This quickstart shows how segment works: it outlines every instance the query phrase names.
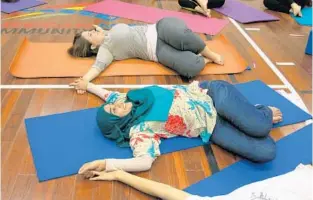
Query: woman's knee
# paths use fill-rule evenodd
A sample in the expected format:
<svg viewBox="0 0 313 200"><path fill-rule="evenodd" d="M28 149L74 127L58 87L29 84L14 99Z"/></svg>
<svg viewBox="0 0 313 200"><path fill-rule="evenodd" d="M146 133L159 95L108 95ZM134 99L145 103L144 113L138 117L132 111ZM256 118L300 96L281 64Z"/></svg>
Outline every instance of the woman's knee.
<svg viewBox="0 0 313 200"><path fill-rule="evenodd" d="M214 105L218 112L219 112L220 108L222 110L224 110L224 106L228 106L224 104L227 103L227 97L229 94L228 88L233 85L225 81L221 80L213 80L215 81L210 81L210 84L208 84L208 95L213 99Z"/></svg>
<svg viewBox="0 0 313 200"><path fill-rule="evenodd" d="M260 138L267 137L273 127L272 117L273 118L272 112L267 106L263 105L255 105L255 107L258 111L262 113L263 114L260 114L258 118L257 123L254 123L255 125L253 129L254 130L249 131L253 137L262 137Z"/></svg>
<svg viewBox="0 0 313 200"><path fill-rule="evenodd" d="M226 86L233 85L227 82L228 81L220 80L214 80L212 81L211 82L211 87L215 87Z"/></svg>
<svg viewBox="0 0 313 200"><path fill-rule="evenodd" d="M213 80L211 81L202 81L199 85L201 88L206 89L210 89L211 91L214 90L218 90L220 86L225 85L223 86L229 85L231 84L223 80Z"/></svg>
<svg viewBox="0 0 313 200"><path fill-rule="evenodd" d="M276 157L276 145L274 141L271 137L267 137L264 141L264 143L259 145L257 150L253 152L251 152L252 154L250 158L250 160L254 161L255 162L261 163L268 162L272 160Z"/></svg>
<svg viewBox="0 0 313 200"><path fill-rule="evenodd" d="M264 119L264 121L259 121L260 126L256 127L255 128L252 132L254 137L264 137L268 136L272 128L272 121L271 119L269 123L268 121L269 121L268 119Z"/></svg>
<svg viewBox="0 0 313 200"><path fill-rule="evenodd" d="M192 30L190 29L189 28L186 23L182 20L178 18L172 17L165 17L167 18L163 18L161 23L164 30L168 30L172 32L172 35L174 30L176 37L181 39L182 40L191 37L190 34L194 34Z"/></svg>
<svg viewBox="0 0 313 200"><path fill-rule="evenodd" d="M208 89L209 87L209 85L211 81L203 81L199 82L199 87L203 89Z"/></svg>
<svg viewBox="0 0 313 200"><path fill-rule="evenodd" d="M182 62L180 68L179 66L179 70L177 70L180 74L181 75L190 79L198 75L203 69L205 65L204 60L197 60L194 62Z"/></svg>
<svg viewBox="0 0 313 200"><path fill-rule="evenodd" d="M212 1L208 1L207 6L208 9L218 8L222 7L225 3L225 0L210 0Z"/></svg>
<svg viewBox="0 0 313 200"><path fill-rule="evenodd" d="M172 30L173 28L178 29L179 27L179 29L187 27L184 21L178 18L172 17L166 17L162 19L161 19L158 24L165 30L169 30L170 29Z"/></svg>

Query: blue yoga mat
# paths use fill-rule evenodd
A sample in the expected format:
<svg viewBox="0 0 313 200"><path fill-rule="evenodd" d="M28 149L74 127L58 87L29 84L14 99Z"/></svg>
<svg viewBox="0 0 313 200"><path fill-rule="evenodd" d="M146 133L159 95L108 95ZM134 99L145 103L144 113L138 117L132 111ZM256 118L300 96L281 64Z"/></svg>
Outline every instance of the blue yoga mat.
<svg viewBox="0 0 313 200"><path fill-rule="evenodd" d="M306 54L311 55L312 55L312 30L311 30L309 35L305 51Z"/></svg>
<svg viewBox="0 0 313 200"><path fill-rule="evenodd" d="M261 104L269 106L273 106L278 108L282 111L283 115L283 121L274 125L274 128L283 126L293 124L307 120L312 118L312 116L304 111L298 107L269 87L266 84L259 80L253 81L247 83L239 84L235 84L236 88L247 98L250 103L255 104Z"/></svg>
<svg viewBox="0 0 313 200"><path fill-rule="evenodd" d="M113 158L132 158L132 151L128 148L118 148L115 143L103 137L98 128L95 119L97 108L83 110L65 113L26 119L25 121L28 138L32 153L37 174L39 181L43 181L60 177L76 174L81 165L85 163L96 159ZM260 81L251 82L235 85L253 104L261 104L277 106L281 109L284 115L285 121L277 125L278 126L300 122L312 117L300 109ZM162 154L168 153L203 145L201 139L197 138L191 138L178 137L164 140L163 140L160 147Z"/></svg>
<svg viewBox="0 0 313 200"><path fill-rule="evenodd" d="M293 133L278 141L276 146L277 148L277 153L276 157L273 161L263 164L258 164L250 162L246 160L242 160L203 180L188 187L185 191L194 195L214 197L212 196L225 195L243 186L248 184L284 174L293 170L301 163L306 164L312 164L312 125L309 125Z"/></svg>
<svg viewBox="0 0 313 200"><path fill-rule="evenodd" d="M291 14L294 19L295 19L298 24L305 26L312 26L312 7L306 7L302 9L302 17L296 17L292 14Z"/></svg>

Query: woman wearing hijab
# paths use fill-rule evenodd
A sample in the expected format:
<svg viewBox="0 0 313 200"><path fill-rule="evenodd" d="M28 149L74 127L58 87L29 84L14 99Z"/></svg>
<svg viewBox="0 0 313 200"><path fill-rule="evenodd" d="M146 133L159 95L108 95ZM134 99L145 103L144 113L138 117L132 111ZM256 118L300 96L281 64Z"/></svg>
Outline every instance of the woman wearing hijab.
<svg viewBox="0 0 313 200"><path fill-rule="evenodd" d="M87 177L92 176L91 171L113 171L119 169L130 172L145 171L150 169L154 160L160 155L160 151L159 147L161 140L178 136L186 137L190 138L195 137L200 137L204 143L212 142L221 147L231 152L255 162L266 162L272 160L275 156L275 144L269 133L273 124L282 121L282 114L279 109L273 107L261 105L252 105L245 98L234 86L224 81L204 81L199 84L196 80L187 86L179 85L169 88L165 88L157 86L152 86L139 89L131 90L126 94L103 89L91 83L86 84L82 79L69 84L77 90L86 90L97 95L105 101L103 105L99 107L96 118L98 126L104 137L116 141L117 145L121 147L129 147L132 149L134 158L128 159L114 159L98 160L88 163L81 167L79 173L83 174Z"/></svg>

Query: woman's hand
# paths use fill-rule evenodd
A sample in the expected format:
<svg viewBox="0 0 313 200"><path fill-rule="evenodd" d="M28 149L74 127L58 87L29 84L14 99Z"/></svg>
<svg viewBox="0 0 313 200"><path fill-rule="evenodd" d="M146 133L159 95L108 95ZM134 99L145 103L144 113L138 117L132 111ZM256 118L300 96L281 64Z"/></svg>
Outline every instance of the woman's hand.
<svg viewBox="0 0 313 200"><path fill-rule="evenodd" d="M104 32L104 31L101 27L97 25L93 25L93 26L96 30L96 31L100 32Z"/></svg>
<svg viewBox="0 0 313 200"><path fill-rule="evenodd" d="M72 86L76 89L78 94L82 94L86 92L88 84L88 81L87 81L82 78L75 80L74 82L70 83L70 86Z"/></svg>
<svg viewBox="0 0 313 200"><path fill-rule="evenodd" d="M105 170L106 168L106 164L105 160L94 160L96 161L89 162L84 164L79 170L78 174L80 174L84 176L86 178L90 178L94 176L94 171L100 172Z"/></svg>
<svg viewBox="0 0 313 200"><path fill-rule="evenodd" d="M113 181L118 179L118 175L120 172L120 171L104 172L92 171L93 177L91 178L89 178L89 180L96 181L100 180L107 181Z"/></svg>

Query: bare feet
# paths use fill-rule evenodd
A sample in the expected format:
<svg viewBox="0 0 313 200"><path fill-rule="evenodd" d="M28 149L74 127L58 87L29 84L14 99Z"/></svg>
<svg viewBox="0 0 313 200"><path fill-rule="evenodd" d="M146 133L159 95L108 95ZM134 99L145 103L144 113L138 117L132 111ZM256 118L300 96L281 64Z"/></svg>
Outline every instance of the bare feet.
<svg viewBox="0 0 313 200"><path fill-rule="evenodd" d="M276 107L272 107L268 106L271 110L273 114L273 122L274 124L282 121L283 117L282 119L282 115L281 111L277 108Z"/></svg>
<svg viewBox="0 0 313 200"><path fill-rule="evenodd" d="M211 10L209 9L207 9L205 13L206 13L206 16L210 18L211 16Z"/></svg>
<svg viewBox="0 0 313 200"><path fill-rule="evenodd" d="M203 56L205 64L210 63L214 62L213 61L204 57Z"/></svg>
<svg viewBox="0 0 313 200"><path fill-rule="evenodd" d="M207 12L208 8L207 10L207 6L208 0L196 0L197 2L204 11Z"/></svg>
<svg viewBox="0 0 313 200"><path fill-rule="evenodd" d="M202 14L210 18L211 16L211 10L210 9L204 10L199 6L196 6L195 8L195 12L196 10L197 12Z"/></svg>
<svg viewBox="0 0 313 200"><path fill-rule="evenodd" d="M224 65L224 59L221 55L214 53L215 55L214 54L214 59L212 59L214 63L221 65Z"/></svg>
<svg viewBox="0 0 313 200"><path fill-rule="evenodd" d="M222 56L218 54L213 52L206 46L202 52L200 54L206 58L213 61L215 63L220 65L224 65L224 60Z"/></svg>

